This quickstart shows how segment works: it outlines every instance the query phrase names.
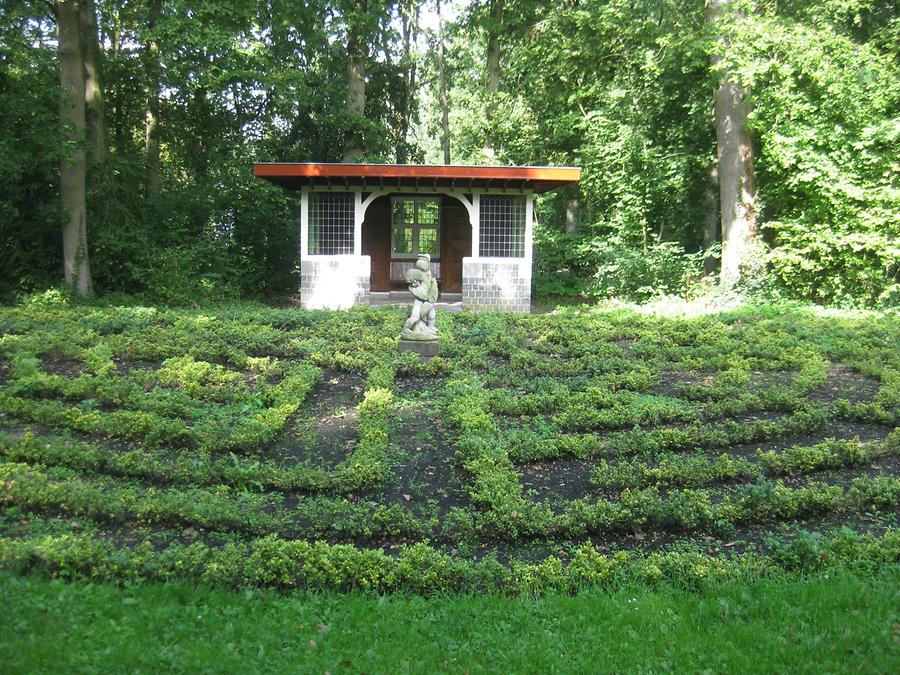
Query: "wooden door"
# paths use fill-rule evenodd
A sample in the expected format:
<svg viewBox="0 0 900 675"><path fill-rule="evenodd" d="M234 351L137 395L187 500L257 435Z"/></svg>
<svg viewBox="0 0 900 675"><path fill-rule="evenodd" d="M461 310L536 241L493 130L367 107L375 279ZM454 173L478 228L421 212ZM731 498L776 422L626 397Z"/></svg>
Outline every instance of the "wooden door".
<svg viewBox="0 0 900 675"><path fill-rule="evenodd" d="M471 226L468 219L468 213L464 206L457 200L446 196L442 203L442 240L441 273L442 278L441 291L448 293L460 293L462 289L462 258L471 256L472 240Z"/></svg>
<svg viewBox="0 0 900 675"><path fill-rule="evenodd" d="M361 246L363 255L369 255L371 259L370 286L371 291L378 292L385 292L390 290L390 257L391 253L390 234L391 223L390 216L390 197L382 197L377 199L368 207L362 229L362 239Z"/></svg>

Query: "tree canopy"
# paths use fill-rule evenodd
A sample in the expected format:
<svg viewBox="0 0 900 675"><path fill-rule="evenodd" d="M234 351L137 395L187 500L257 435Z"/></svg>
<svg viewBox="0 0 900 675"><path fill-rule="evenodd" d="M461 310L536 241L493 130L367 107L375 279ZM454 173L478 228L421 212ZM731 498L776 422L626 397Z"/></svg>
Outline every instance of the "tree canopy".
<svg viewBox="0 0 900 675"><path fill-rule="evenodd" d="M900 300L900 169L896 150L900 133L900 20L895 2L851 0L723 0L715 22L699 0L477 0L459 4L410 0L224 0L210 4L172 0L70 0L51 3L3 0L0 24L0 292L40 289L62 283L65 176L79 152L86 156L85 219L91 280L97 292L125 291L177 303L215 295L266 295L296 288L296 226L293 196L252 177L253 161L340 161L347 156L380 162L443 162L444 117L452 163L557 164L584 166L581 187L544 197L538 206L536 281L538 292L596 297L694 293L718 248L720 218L732 208L719 199L723 176L714 97L724 82L734 86L747 110L745 154L752 157L752 235L760 245L745 284L812 301L886 306ZM69 33L61 30L61 8L80 15L80 66L85 72L84 130L63 121L68 94L60 79Z"/></svg>

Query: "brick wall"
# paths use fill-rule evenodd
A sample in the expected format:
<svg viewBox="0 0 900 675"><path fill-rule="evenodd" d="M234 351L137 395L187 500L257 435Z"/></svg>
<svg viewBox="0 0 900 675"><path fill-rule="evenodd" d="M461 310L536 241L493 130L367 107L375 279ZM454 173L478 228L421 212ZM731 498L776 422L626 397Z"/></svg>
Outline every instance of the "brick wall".
<svg viewBox="0 0 900 675"><path fill-rule="evenodd" d="M464 309L489 311L530 312L531 298L531 260L524 258L463 258L462 305Z"/></svg>

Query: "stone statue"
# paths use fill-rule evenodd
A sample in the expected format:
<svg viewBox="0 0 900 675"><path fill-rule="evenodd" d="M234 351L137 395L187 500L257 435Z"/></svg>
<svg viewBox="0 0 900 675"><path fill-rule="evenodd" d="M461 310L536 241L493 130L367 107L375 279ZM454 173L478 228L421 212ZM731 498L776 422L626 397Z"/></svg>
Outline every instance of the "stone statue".
<svg viewBox="0 0 900 675"><path fill-rule="evenodd" d="M401 341L437 341L436 316L435 303L438 297L438 285L431 273L430 254L420 254L413 268L408 270L405 276L414 300L410 316L405 322L401 335Z"/></svg>

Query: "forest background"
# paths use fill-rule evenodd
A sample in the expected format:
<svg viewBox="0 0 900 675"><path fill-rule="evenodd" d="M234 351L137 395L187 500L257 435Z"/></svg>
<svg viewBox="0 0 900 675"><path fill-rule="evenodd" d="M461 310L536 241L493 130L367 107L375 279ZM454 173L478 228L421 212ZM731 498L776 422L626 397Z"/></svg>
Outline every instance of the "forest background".
<svg viewBox="0 0 900 675"><path fill-rule="evenodd" d="M900 19L892 0L551 0L482 0L450 5L447 0L219 0L210 3L179 0L1 0L0 33L0 299L63 285L83 294L138 294L158 302L191 303L228 297L272 297L297 289L295 196L253 177L251 164L260 161L349 161L583 166L581 185L544 196L537 205L535 291L540 296L594 301L605 298L644 300L664 295L692 297L727 283L746 292L838 305L895 307L900 297ZM720 257L722 234L743 244L734 265ZM723 151L731 143L737 163L723 172Z"/></svg>

